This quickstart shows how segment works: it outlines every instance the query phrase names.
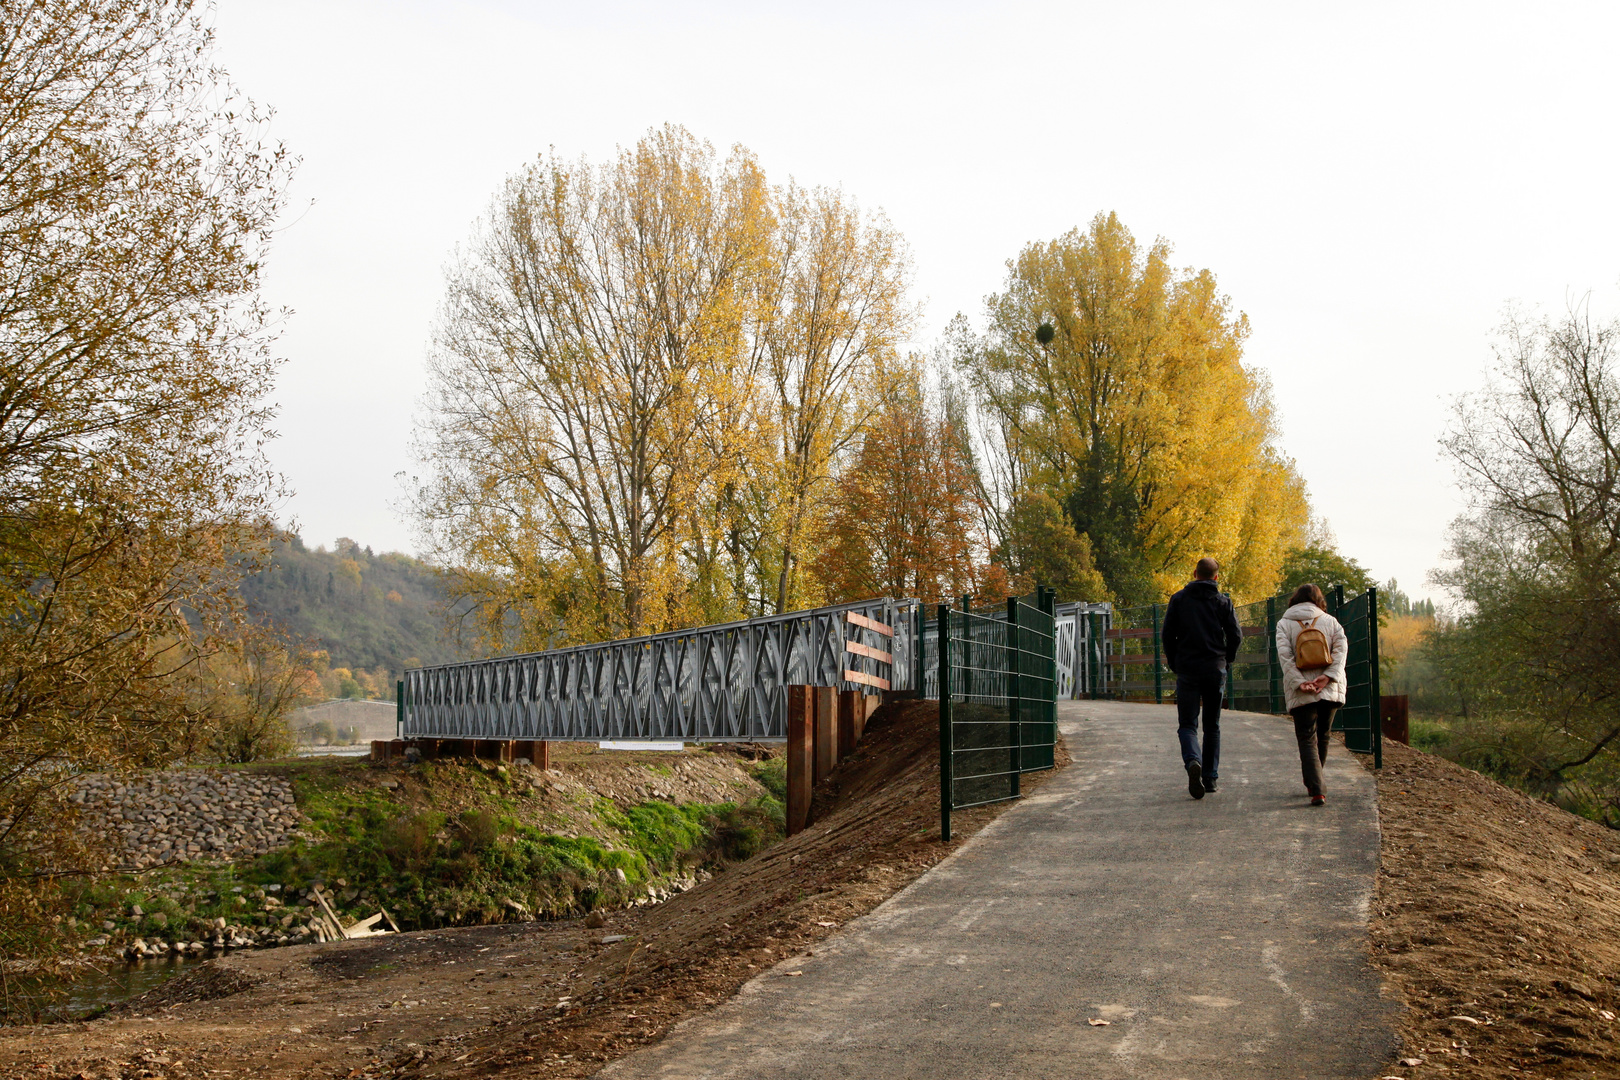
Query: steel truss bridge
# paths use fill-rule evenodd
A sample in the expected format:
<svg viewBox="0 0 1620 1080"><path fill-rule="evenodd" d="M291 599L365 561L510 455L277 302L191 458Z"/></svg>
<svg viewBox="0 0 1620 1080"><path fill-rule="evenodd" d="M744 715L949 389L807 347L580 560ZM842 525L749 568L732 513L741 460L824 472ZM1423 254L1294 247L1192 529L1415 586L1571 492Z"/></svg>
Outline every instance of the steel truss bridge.
<svg viewBox="0 0 1620 1080"><path fill-rule="evenodd" d="M788 685L809 685L864 692L906 691L937 699L937 626L931 610L915 600L882 598L617 641L407 670L399 698L400 738L493 740L734 742L786 740ZM1067 603L1055 606L1056 698L1075 699L1108 693L1111 604ZM1005 618L1005 609L985 608L984 615Z"/></svg>
<svg viewBox="0 0 1620 1080"><path fill-rule="evenodd" d="M787 686L827 686L869 693L916 690L916 642L922 607L916 600L883 598L617 641L410 670L405 673L399 707L400 737L499 740L680 740L686 742L780 741L787 738Z"/></svg>

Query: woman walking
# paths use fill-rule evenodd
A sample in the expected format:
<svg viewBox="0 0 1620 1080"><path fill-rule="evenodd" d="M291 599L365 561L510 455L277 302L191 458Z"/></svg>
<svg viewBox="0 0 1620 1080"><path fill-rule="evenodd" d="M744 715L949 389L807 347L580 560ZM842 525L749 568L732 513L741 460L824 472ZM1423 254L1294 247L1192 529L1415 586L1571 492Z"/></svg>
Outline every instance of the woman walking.
<svg viewBox="0 0 1620 1080"><path fill-rule="evenodd" d="M1282 669L1287 708L1294 720L1304 781L1313 807L1326 804L1322 768L1326 760L1333 716L1346 699L1346 663L1349 643L1340 622L1326 613L1323 592L1313 583L1297 587L1277 625L1276 644Z"/></svg>

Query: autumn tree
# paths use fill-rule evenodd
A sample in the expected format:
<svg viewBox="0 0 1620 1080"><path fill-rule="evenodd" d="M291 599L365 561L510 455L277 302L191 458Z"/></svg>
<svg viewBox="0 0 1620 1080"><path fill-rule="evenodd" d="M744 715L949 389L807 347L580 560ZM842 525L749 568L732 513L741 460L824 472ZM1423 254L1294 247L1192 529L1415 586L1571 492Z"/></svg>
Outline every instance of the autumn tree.
<svg viewBox="0 0 1620 1080"><path fill-rule="evenodd" d="M768 469L753 475L750 487L755 505L765 509L760 547L753 559L761 576L775 573L774 611L781 612L800 604L804 595L796 576L803 546L833 482L833 465L868 422L878 401L872 389L884 364L893 360L896 343L909 331L914 312L905 301L909 267L903 241L881 216L866 219L840 191L807 192L791 184L775 196L775 224L769 260L760 274L754 344L761 356L765 390L763 434L773 439Z"/></svg>
<svg viewBox="0 0 1620 1080"><path fill-rule="evenodd" d="M261 116L209 61L213 37L188 0L0 0L0 607L0 947L11 956L48 948L37 877L109 857L87 851L64 799L75 775L161 761L208 725L186 675L240 625L234 584L264 550L277 487L261 452L272 414L264 403L275 372L257 283L291 163L258 136Z"/></svg>
<svg viewBox="0 0 1620 1080"><path fill-rule="evenodd" d="M1241 597L1263 596L1274 586L1283 554L1300 541L1307 514L1302 482L1275 445L1276 433L1266 380L1241 362L1248 321L1233 310L1208 270L1175 270L1163 240L1144 248L1111 213L1050 242L1031 244L1008 264L1007 287L987 300L988 329L976 335L961 322L954 325L950 349L988 419L990 466L1007 479L1000 496L1008 500L1030 486L1060 501L1074 529L1089 539L1098 568L1116 598L1128 604L1160 599L1187 576L1196 557L1212 554L1228 568L1223 580Z"/></svg>
<svg viewBox="0 0 1620 1080"><path fill-rule="evenodd" d="M1614 827L1620 827L1620 694L1614 678L1620 643L1620 321L1596 323L1579 307L1554 320L1512 315L1499 335L1489 381L1481 391L1460 398L1444 441L1470 505L1453 526L1447 564L1434 578L1456 598L1458 618L1436 625L1422 650L1444 688L1441 706L1453 722L1455 739L1447 753Z"/></svg>
<svg viewBox="0 0 1620 1080"><path fill-rule="evenodd" d="M1107 585L1096 567L1089 537L1076 531L1058 501L1043 490L1026 490L1013 498L1005 528L1005 540L995 553L1012 577L1014 591L1025 595L1038 584L1053 589L1059 601L1103 602L1111 599Z"/></svg>
<svg viewBox="0 0 1620 1080"><path fill-rule="evenodd" d="M665 127L600 167L545 157L510 180L451 273L434 352L417 508L423 531L482 643L499 649L605 639L754 614L796 603L812 588L795 578L807 532L816 526L834 467L871 410L870 380L910 325L905 248L892 227L835 191L769 186L753 157L739 147L723 157L678 127Z"/></svg>
<svg viewBox="0 0 1620 1080"><path fill-rule="evenodd" d="M1003 569L990 564L982 532L972 462L956 429L927 399L921 364L914 359L886 377L875 413L860 438L857 450L841 473L830 503L815 569L830 602L875 596L914 597L930 602L981 593L1002 599L1010 589Z"/></svg>
<svg viewBox="0 0 1620 1080"><path fill-rule="evenodd" d="M560 625L576 641L631 636L682 622L687 591L679 563L684 516L730 479L749 426L745 404L754 382L751 353L743 345L751 273L765 243L768 192L751 156L738 149L723 161L682 129L657 130L601 168L544 157L509 181L452 271L430 365L428 416L422 452L428 473L416 501L426 537L451 572L452 590L472 601L486 642L539 645L552 641Z"/></svg>

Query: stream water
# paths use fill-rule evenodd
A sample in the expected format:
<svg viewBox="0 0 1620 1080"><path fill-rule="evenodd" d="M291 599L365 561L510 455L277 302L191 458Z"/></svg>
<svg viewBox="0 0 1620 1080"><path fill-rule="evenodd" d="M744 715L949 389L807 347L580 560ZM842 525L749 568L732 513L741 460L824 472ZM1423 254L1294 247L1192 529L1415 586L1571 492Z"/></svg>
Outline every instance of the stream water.
<svg viewBox="0 0 1620 1080"><path fill-rule="evenodd" d="M64 991L65 996L55 1003L53 1010L57 1016L69 1019L78 1019L148 991L188 968L199 965L217 953L210 952L197 955L171 955L159 958L110 963L104 967L82 969L72 982L56 982L52 988ZM18 981L26 988L31 980L25 978ZM39 989L37 981L33 988Z"/></svg>

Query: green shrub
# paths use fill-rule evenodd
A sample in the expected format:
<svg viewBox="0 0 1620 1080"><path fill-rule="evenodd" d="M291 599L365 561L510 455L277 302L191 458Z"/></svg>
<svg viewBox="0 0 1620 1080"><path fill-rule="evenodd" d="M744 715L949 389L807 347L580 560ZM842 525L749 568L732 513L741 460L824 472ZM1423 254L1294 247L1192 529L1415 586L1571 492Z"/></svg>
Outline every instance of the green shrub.
<svg viewBox="0 0 1620 1080"><path fill-rule="evenodd" d="M758 762L749 770L755 780L768 790L773 798L783 804L787 802L787 776L785 759L777 758Z"/></svg>
<svg viewBox="0 0 1620 1080"><path fill-rule="evenodd" d="M1452 740L1452 732L1448 725L1430 720L1412 717L1409 722L1409 733L1410 745L1415 749L1433 753L1440 753Z"/></svg>
<svg viewBox="0 0 1620 1080"><path fill-rule="evenodd" d="M493 814L486 810L468 810L461 815L458 824L458 842L464 850L476 853L483 853L494 847L498 839L500 830L498 821Z"/></svg>

